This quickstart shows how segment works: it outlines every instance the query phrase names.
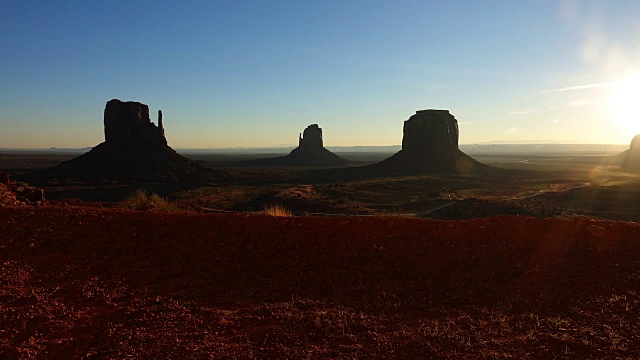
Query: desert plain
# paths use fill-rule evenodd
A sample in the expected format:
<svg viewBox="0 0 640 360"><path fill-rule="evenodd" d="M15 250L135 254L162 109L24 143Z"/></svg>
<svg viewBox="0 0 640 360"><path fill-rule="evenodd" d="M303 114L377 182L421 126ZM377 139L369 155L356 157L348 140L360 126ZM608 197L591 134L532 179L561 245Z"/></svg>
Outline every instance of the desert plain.
<svg viewBox="0 0 640 360"><path fill-rule="evenodd" d="M499 154L487 147L470 153L477 160L496 169L489 174L427 174L327 180L326 167L244 167L236 164L266 155L186 154L193 160L224 175L211 182L194 185L126 182L43 184L48 201L40 206L7 207L0 210L2 286L0 353L6 358L536 358L634 358L639 355L640 219L638 176L609 163L615 151L607 150L525 154ZM1 152L0 166L16 178L76 157L76 153L48 152ZM141 186L177 205L177 211L137 210L125 207L125 197ZM358 166L379 161L389 153L337 153ZM275 203L288 210L291 216L271 216L264 209Z"/></svg>

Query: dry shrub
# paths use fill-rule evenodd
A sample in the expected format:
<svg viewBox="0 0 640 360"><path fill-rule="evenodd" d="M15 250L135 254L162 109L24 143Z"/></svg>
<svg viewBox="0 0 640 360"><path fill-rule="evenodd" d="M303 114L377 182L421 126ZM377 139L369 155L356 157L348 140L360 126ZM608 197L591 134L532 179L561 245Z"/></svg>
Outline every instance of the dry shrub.
<svg viewBox="0 0 640 360"><path fill-rule="evenodd" d="M265 206L264 211L264 213L271 216L284 217L292 217L293 213L289 210L285 208L281 205L276 203L276 204Z"/></svg>
<svg viewBox="0 0 640 360"><path fill-rule="evenodd" d="M138 210L152 210L170 212L180 212L185 210L179 204L173 201L170 201L154 193L149 193L144 189L135 189L128 197L122 201L122 205L127 208Z"/></svg>

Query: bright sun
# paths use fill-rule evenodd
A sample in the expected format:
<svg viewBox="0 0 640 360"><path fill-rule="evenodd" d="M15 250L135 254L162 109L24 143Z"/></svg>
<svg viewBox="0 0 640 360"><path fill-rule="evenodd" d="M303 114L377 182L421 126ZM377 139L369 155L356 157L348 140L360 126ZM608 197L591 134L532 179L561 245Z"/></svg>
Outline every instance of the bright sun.
<svg viewBox="0 0 640 360"><path fill-rule="evenodd" d="M617 83L614 87L609 97L609 104L614 125L624 131L627 135L632 137L640 132L640 75L636 75L628 78Z"/></svg>

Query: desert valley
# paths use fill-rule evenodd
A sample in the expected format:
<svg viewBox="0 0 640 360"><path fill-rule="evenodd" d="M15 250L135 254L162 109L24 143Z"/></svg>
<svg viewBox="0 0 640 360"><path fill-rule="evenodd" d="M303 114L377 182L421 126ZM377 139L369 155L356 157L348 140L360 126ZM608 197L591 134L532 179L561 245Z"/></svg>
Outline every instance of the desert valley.
<svg viewBox="0 0 640 360"><path fill-rule="evenodd" d="M588 0L522 1L487 0L423 1L175 1L0 1L0 316L0 359L640 359L640 2Z"/></svg>
<svg viewBox="0 0 640 360"><path fill-rule="evenodd" d="M402 148L397 153L349 152L335 154L324 147L321 127L310 124L299 137L299 146L286 155L193 153L182 156L167 145L160 112L157 126L150 119L147 105L111 99L104 110L105 141L84 154L49 151L0 151L0 165L4 170L1 187L2 340L0 351L7 358L156 358L160 357L287 358L457 358L464 357L633 358L639 351L640 224L639 136L627 150L589 147L563 153L547 145L547 152L518 153L518 146L471 148L472 157L459 150L457 120L447 110L420 110L404 122Z"/></svg>

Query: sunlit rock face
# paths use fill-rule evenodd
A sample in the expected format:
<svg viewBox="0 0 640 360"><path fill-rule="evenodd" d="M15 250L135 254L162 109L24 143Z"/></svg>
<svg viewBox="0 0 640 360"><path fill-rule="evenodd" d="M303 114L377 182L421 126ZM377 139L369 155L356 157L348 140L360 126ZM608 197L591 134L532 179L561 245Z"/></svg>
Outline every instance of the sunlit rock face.
<svg viewBox="0 0 640 360"><path fill-rule="evenodd" d="M622 165L622 168L627 171L634 172L640 172L640 135L636 135L633 139L630 145L630 149L629 149Z"/></svg>
<svg viewBox="0 0 640 360"><path fill-rule="evenodd" d="M406 152L437 155L452 154L458 150L458 143L459 133L457 121L454 116L450 114L448 110L421 110L404 122L402 146L402 150Z"/></svg>
<svg viewBox="0 0 640 360"><path fill-rule="evenodd" d="M167 143L162 126L162 115L159 111L158 126L151 122L149 114L149 108L147 105L134 101L123 102L117 99L114 99L107 102L104 112L104 122L105 142L112 144L126 144L130 145L139 144L157 144L166 145Z"/></svg>

